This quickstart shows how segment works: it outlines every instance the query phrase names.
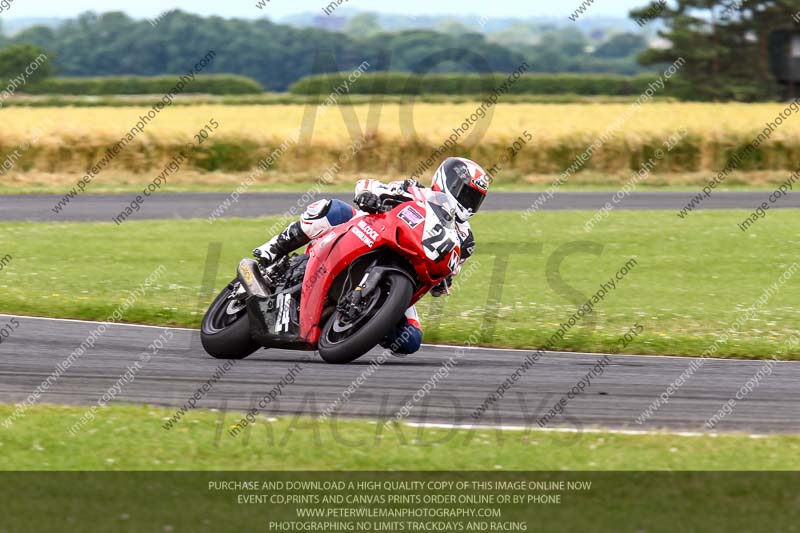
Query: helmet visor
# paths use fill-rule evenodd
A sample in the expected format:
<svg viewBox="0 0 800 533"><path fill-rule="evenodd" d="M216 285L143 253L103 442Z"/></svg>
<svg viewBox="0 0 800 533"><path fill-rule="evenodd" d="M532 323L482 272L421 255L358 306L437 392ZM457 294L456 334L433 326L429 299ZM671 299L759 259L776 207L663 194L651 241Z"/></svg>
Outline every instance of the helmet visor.
<svg viewBox="0 0 800 533"><path fill-rule="evenodd" d="M467 182L452 174L448 176L448 188L450 192L456 199L461 206L473 213L478 212L486 196L485 193L472 186Z"/></svg>

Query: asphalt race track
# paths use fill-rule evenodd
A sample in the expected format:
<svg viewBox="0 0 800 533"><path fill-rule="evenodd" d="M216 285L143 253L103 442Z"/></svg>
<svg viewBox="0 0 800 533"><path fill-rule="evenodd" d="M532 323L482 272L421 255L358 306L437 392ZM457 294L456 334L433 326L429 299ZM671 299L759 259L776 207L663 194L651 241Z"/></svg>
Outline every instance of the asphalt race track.
<svg viewBox="0 0 800 533"><path fill-rule="evenodd" d="M326 365L313 353L273 350L261 351L235 365L197 406L225 410L244 411L258 404L299 363L294 383L284 386L262 414L320 414L365 372L368 378L335 413L348 417L390 418L436 374L443 375L442 364L457 353L457 348L428 346L406 359L391 358L371 374L369 362L378 358L378 350L347 366ZM610 355L610 363L586 392L568 401L564 413L547 424L547 428L580 432L593 427L629 430L707 431L703 424L765 366L763 361L708 360L641 426L634 421L692 364L689 358ZM596 365L603 354L547 353L505 395L476 422L470 414L515 371L530 352L476 348L467 351L429 393L413 403L408 421L441 424L538 427L536 420L546 413ZM23 402L87 337L97 323L19 317L20 326L0 347L0 402ZM204 354L196 330L173 329L174 338L123 387L115 402L176 406L182 406L214 374L221 362ZM47 390L41 401L51 403L93 405L160 334L163 328L112 324L99 341ZM717 425L714 431L742 431L751 433L800 432L800 362L782 362ZM86 195L80 197L58 216L50 210L59 197L52 195L0 195L0 221L109 221L129 202L132 195ZM207 218L229 195L211 193L155 194L131 219ZM224 217L252 217L281 214L297 204L300 193L247 193L226 211ZM617 208L645 210L680 210L693 194L686 192L634 192ZM598 209L611 198L611 193L559 193L543 205L542 210ZM763 192L716 192L702 203L704 209L751 209L765 200L769 193ZM539 193L496 193L489 195L484 209L525 210L539 197ZM790 194L774 207L800 208L800 198ZM331 195L349 202L351 194Z"/></svg>
<svg viewBox="0 0 800 533"><path fill-rule="evenodd" d="M610 356L610 363L587 391L566 404L565 417L556 418L547 428L571 428L578 431L596 427L637 430L704 431L703 422L717 412L765 363L761 361L708 360L644 426L633 422L692 362L684 357ZM268 349L237 363L196 407L246 410L268 393L295 364L301 363L294 382L285 386L275 402L269 404L262 414L320 413L363 373L378 351L346 366L327 365L312 353ZM19 317L20 326L0 347L0 402L22 402L82 342L97 323ZM413 407L408 421L472 425L471 412L515 370L529 351L479 349L468 350L428 395ZM49 403L93 405L120 377L164 328L112 324L103 336L47 390L40 401ZM195 331L175 328L173 339L137 373L134 381L124 386L114 402L172 406L182 406L213 374L221 362L204 354ZM535 418L544 414L604 356L589 354L547 353L477 424L536 427ZM427 346L419 353L403 359L391 358L374 372L337 413L349 417L389 418L455 354L455 348ZM715 430L757 433L800 431L800 362L778 362L755 390L738 402L732 414L725 417Z"/></svg>
<svg viewBox="0 0 800 533"><path fill-rule="evenodd" d="M0 221L112 221L135 197L135 193L101 195L87 194L79 196L57 215L51 210L61 197L57 195L0 195ZM207 218L230 196L224 193L163 193L149 197L140 210L131 216L129 220ZM222 217L257 217L282 214L297 204L303 193L246 193L226 210ZM627 210L679 210L698 192L637 192L623 199L616 208ZM612 192L569 192L556 194L541 206L540 210L597 210L611 200ZM700 207L704 209L754 209L768 198L770 192L725 192L719 191L704 199ZM542 193L510 193L496 192L489 195L482 209L495 210L526 210L540 197ZM778 201L772 208L800 208L800 196L790 194ZM340 193L323 195L351 202L353 195Z"/></svg>

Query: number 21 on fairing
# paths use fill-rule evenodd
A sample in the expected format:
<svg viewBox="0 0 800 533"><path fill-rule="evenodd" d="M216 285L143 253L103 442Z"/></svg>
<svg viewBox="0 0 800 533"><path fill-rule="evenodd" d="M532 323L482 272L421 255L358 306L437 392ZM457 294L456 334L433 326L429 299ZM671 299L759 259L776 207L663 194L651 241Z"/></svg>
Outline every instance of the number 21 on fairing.
<svg viewBox="0 0 800 533"><path fill-rule="evenodd" d="M438 261L443 259L447 253L451 251L455 247L455 243L450 237L446 228L437 222L430 231L426 231L425 234L430 236L422 240L423 245L430 258Z"/></svg>

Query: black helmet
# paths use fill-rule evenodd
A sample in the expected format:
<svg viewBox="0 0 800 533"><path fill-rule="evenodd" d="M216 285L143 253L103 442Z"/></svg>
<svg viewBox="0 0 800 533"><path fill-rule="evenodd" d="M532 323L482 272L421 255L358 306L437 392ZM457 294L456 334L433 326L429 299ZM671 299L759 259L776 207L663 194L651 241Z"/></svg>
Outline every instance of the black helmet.
<svg viewBox="0 0 800 533"><path fill-rule="evenodd" d="M479 210L486 196L492 179L483 168L473 161L463 158L452 157L445 160L437 170L434 176L432 186L432 190L444 192L453 203L456 210L456 218L461 222L465 222Z"/></svg>

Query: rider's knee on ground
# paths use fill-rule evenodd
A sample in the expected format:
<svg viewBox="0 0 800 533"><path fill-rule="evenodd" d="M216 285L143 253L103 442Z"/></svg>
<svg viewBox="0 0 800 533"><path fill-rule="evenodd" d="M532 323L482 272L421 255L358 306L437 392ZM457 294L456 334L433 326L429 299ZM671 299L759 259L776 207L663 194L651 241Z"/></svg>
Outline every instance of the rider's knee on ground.
<svg viewBox="0 0 800 533"><path fill-rule="evenodd" d="M309 238L315 238L317 237L332 227L342 224L350 220L354 214L354 209L347 203L337 199L330 200L320 200L309 205L301 216L301 225L304 232Z"/></svg>

